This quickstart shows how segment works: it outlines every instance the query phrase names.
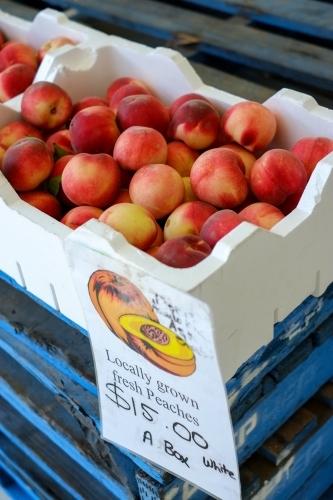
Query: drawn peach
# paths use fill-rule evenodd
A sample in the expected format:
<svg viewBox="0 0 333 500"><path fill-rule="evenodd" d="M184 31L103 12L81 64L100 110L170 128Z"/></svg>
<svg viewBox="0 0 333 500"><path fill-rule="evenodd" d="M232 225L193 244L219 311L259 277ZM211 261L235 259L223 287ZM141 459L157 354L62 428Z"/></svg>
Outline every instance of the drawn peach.
<svg viewBox="0 0 333 500"><path fill-rule="evenodd" d="M127 314L120 317L119 321L121 325L128 334L130 343L133 349L140 353L144 357L157 366L164 370L179 376L189 376L194 372L196 367L194 354L190 346L174 332L157 322L134 314Z"/></svg>
<svg viewBox="0 0 333 500"><path fill-rule="evenodd" d="M136 314L153 321L159 321L156 314L148 301L137 287L127 279L116 273L106 270L98 270L91 275L88 284L88 291L92 302L96 310L108 328L119 338L129 346L129 339L128 334L120 324L119 319L122 315L129 314Z"/></svg>

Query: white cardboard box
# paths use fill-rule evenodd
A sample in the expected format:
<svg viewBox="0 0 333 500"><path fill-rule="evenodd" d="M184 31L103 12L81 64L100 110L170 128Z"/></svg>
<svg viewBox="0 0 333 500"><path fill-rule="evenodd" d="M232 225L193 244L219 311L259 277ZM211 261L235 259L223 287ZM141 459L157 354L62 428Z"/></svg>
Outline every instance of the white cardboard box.
<svg viewBox="0 0 333 500"><path fill-rule="evenodd" d="M128 244L122 236L105 225L94 220L73 231L20 200L3 175L0 175L0 269L12 277L29 291L79 325L85 327L82 309L76 294L64 250L64 242L66 238L139 268L158 279L203 301L210 306L216 333L216 347L223 379L228 381L242 363L273 338L273 324L283 319L310 294L321 295L333 280L333 196L333 153L319 163L296 209L269 232L248 223L243 223L219 242L209 257L193 268L173 269ZM43 78L56 83L65 88L74 101L90 94L104 96L110 81L123 76L131 76L143 80L167 106L180 95L193 91L208 97L221 112L243 99L205 85L184 57L172 50L161 48L154 49L113 36L97 39L49 56L41 72ZM278 131L272 147L290 148L300 138L311 135L333 137L333 111L318 106L312 97L284 88L264 103L277 115ZM19 116L20 96L1 106L0 127Z"/></svg>

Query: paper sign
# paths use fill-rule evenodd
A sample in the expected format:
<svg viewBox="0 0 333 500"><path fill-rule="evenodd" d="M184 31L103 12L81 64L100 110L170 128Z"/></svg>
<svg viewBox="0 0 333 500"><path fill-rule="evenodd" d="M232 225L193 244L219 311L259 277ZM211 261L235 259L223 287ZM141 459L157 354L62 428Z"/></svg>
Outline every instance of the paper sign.
<svg viewBox="0 0 333 500"><path fill-rule="evenodd" d="M75 286L84 312L92 346L98 386L102 434L103 439L119 445L155 463L164 469L196 486L216 498L226 500L240 499L239 473L232 428L224 386L215 356L213 322L209 307L204 303L157 280L141 270L95 251L71 243L66 245Z"/></svg>

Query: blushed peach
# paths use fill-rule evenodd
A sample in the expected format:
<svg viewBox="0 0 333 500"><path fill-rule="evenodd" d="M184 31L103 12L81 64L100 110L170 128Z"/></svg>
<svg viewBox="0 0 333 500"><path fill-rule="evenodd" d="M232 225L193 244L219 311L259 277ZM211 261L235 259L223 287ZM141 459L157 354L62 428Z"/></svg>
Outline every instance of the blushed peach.
<svg viewBox="0 0 333 500"><path fill-rule="evenodd" d="M46 140L46 142L55 158L58 159L62 156L71 155L75 153L72 147L70 131L67 129L63 129L56 132L51 133Z"/></svg>
<svg viewBox="0 0 333 500"><path fill-rule="evenodd" d="M3 144L0 143L0 172L2 169L2 163L5 152L7 151L8 147Z"/></svg>
<svg viewBox="0 0 333 500"><path fill-rule="evenodd" d="M204 152L200 156L194 163L190 175L191 186L198 199L219 208L234 208L245 200L248 194L249 190L248 182L244 174L245 170L243 161L239 155L228 149L216 148Z"/></svg>
<svg viewBox="0 0 333 500"><path fill-rule="evenodd" d="M279 209L285 216L292 212L297 206L303 193L303 192L293 194L289 195L281 205L279 205Z"/></svg>
<svg viewBox="0 0 333 500"><path fill-rule="evenodd" d="M92 106L103 106L107 108L109 107L109 102L105 99L98 96L91 95L82 98L78 101L74 103L73 107L72 116L73 116L77 113L83 109L85 109Z"/></svg>
<svg viewBox="0 0 333 500"><path fill-rule="evenodd" d="M244 218L231 209L222 209L213 214L206 220L201 229L199 235L205 242L209 244L211 248L214 248L217 242L219 241L227 234L244 221Z"/></svg>
<svg viewBox="0 0 333 500"><path fill-rule="evenodd" d="M326 156L333 151L333 140L326 137L305 137L295 143L293 147L291 148L291 152L301 160L305 167L307 174L307 178L309 179L318 162L322 160Z"/></svg>
<svg viewBox="0 0 333 500"><path fill-rule="evenodd" d="M121 77L111 82L107 89L106 94L106 100L109 102L116 91L125 85L132 84L139 85L145 88L147 88L147 86L140 80L133 77Z"/></svg>
<svg viewBox="0 0 333 500"><path fill-rule="evenodd" d="M104 211L98 220L108 225L123 235L130 244L142 250L146 250L152 245L156 238L158 230L157 227L158 225L155 219L151 213L143 207L132 203L120 203L111 206Z"/></svg>
<svg viewBox="0 0 333 500"><path fill-rule="evenodd" d="M112 110L103 106L91 106L80 111L72 118L69 129L70 131L72 147L76 153L87 153L92 154L101 153L112 154L116 142L120 134L116 121L115 115Z"/></svg>
<svg viewBox="0 0 333 500"><path fill-rule="evenodd" d="M18 140L8 148L4 155L2 165L2 172L12 186L17 191L30 191L38 187L43 181L47 179L51 172L54 164L52 153L46 143L38 138L30 137Z"/></svg>
<svg viewBox="0 0 333 500"><path fill-rule="evenodd" d="M243 219L260 227L268 230L270 229L281 220L284 218L284 214L275 206L268 203L262 202L258 202L250 205L242 210L239 214Z"/></svg>
<svg viewBox="0 0 333 500"><path fill-rule="evenodd" d="M29 123L22 121L13 121L4 126L0 130L0 142L8 147L18 140L29 137L34 137L43 140L43 136L41 132L34 126Z"/></svg>
<svg viewBox="0 0 333 500"><path fill-rule="evenodd" d="M165 163L175 169L183 177L189 177L191 169L194 162L200 155L198 151L187 146L184 142L180 141L172 141L167 144L167 157Z"/></svg>
<svg viewBox="0 0 333 500"><path fill-rule="evenodd" d="M213 214L217 212L217 209L211 205L200 201L194 201L192 202L182 203L170 214L165 223L164 228L164 240L166 241L172 238L186 234L193 234L199 236L202 227L208 218Z"/></svg>
<svg viewBox="0 0 333 500"><path fill-rule="evenodd" d="M228 149L235 152L236 153L241 157L244 163L245 169L245 175L248 179L249 177L249 173L253 165L256 160L256 156L245 148L235 143L231 143L233 144L226 144L220 147Z"/></svg>
<svg viewBox="0 0 333 500"><path fill-rule="evenodd" d="M212 105L212 103L205 97L197 93L193 92L189 93L187 93L180 96L173 101L169 108L169 112L170 118L172 118L175 112L181 105L190 100L202 100Z"/></svg>
<svg viewBox="0 0 333 500"><path fill-rule="evenodd" d="M145 165L156 163L165 163L167 156L167 144L165 139L161 133L150 127L136 126L132 126L121 133L114 146L113 156L121 169L126 170L136 171Z"/></svg>
<svg viewBox="0 0 333 500"><path fill-rule="evenodd" d="M0 73L0 101L5 102L14 97L24 92L32 83L36 75L36 71L29 66L25 64L18 63L8 67Z"/></svg>
<svg viewBox="0 0 333 500"><path fill-rule="evenodd" d="M151 256L156 258L156 255L159 249L159 246L152 246L150 247L146 250L144 251L148 254L151 255Z"/></svg>
<svg viewBox="0 0 333 500"><path fill-rule="evenodd" d="M88 221L92 219L99 219L103 212L101 208L90 206L78 206L73 208L64 215L60 221L62 223L74 230L76 229Z"/></svg>
<svg viewBox="0 0 333 500"><path fill-rule="evenodd" d="M173 140L180 140L184 142L191 148L199 150L209 147L217 138L220 128L220 118L218 112L208 103L202 100L196 99L187 101L177 109L171 119L168 134Z"/></svg>
<svg viewBox="0 0 333 500"><path fill-rule="evenodd" d="M122 99L129 96L138 95L143 95L141 94L147 95L151 93L146 88L140 85L133 83L125 85L121 86L113 95L110 100L109 105L110 109L116 114L117 114L118 107Z"/></svg>
<svg viewBox="0 0 333 500"><path fill-rule="evenodd" d="M45 56L47 54L61 47L66 45L70 45L72 46L76 45L76 42L68 37L62 35L58 35L58 36L53 37L45 42L41 45L37 52L37 57L38 63L41 63Z"/></svg>
<svg viewBox="0 0 333 500"><path fill-rule="evenodd" d="M166 135L169 125L169 112L165 105L157 98L151 95L134 95L123 98L119 105L117 112L117 121L119 128L123 131L132 126L141 126L154 128L164 136Z"/></svg>
<svg viewBox="0 0 333 500"><path fill-rule="evenodd" d="M184 185L185 190L184 195L183 203L191 201L199 201L192 188L190 180L190 177L182 177L182 178Z"/></svg>
<svg viewBox="0 0 333 500"><path fill-rule="evenodd" d="M96 154L80 153L75 155L67 164L64 168L61 181L63 190L66 196L76 205L89 205L102 208L110 205L119 192L120 186L120 173L118 165L110 155L104 153Z"/></svg>
<svg viewBox="0 0 333 500"><path fill-rule="evenodd" d="M23 42L16 40L7 42L1 49L0 52L0 72L4 70L10 66L18 63L25 64L29 66L36 71L38 66L37 55L35 50L30 46Z"/></svg>
<svg viewBox="0 0 333 500"><path fill-rule="evenodd" d="M251 189L253 193L259 201L266 202L276 206L281 205L289 195L302 192L307 184L307 175L306 170L302 162L297 157L287 150L281 149L272 149L263 154L254 164L251 169L249 179Z"/></svg>
<svg viewBox="0 0 333 500"><path fill-rule="evenodd" d="M168 266L176 268L186 268L194 266L206 258L211 252L211 247L203 240L198 236L190 234L179 236L171 239L163 243L155 254L156 259Z"/></svg>
<svg viewBox="0 0 333 500"><path fill-rule="evenodd" d="M21 102L21 112L24 120L43 130L54 130L59 128L66 124L71 115L73 106L70 96L65 90L55 83L46 81L39 81L33 83L24 91Z"/></svg>
<svg viewBox="0 0 333 500"><path fill-rule="evenodd" d="M76 206L72 201L68 199L63 190L61 182L62 176L63 171L68 162L75 156L73 155L67 154L69 155L63 156L54 162L53 168L47 180L46 186L48 191L59 200L61 204L70 207Z"/></svg>
<svg viewBox="0 0 333 500"><path fill-rule="evenodd" d="M122 187L119 191L119 192L115 199L113 200L112 205L119 203L130 203L132 202L130 198L129 191L129 189L123 188Z"/></svg>
<svg viewBox="0 0 333 500"><path fill-rule="evenodd" d="M176 207L182 203L184 196L184 184L181 177L178 172L168 165L162 164L150 164L142 167L134 174L129 186L129 192L132 202L145 208L157 219L163 218L172 212Z"/></svg>
<svg viewBox="0 0 333 500"><path fill-rule="evenodd" d="M272 111L260 103L252 101L242 101L230 107L223 115L221 121L221 130L226 142L235 142L252 152L258 151L268 146L275 136L277 124L275 116Z"/></svg>
<svg viewBox="0 0 333 500"><path fill-rule="evenodd" d="M61 219L63 215L63 211L62 207L60 203L54 196L47 192L42 189L35 189L35 190L23 192L18 193L20 198L27 203L33 206L44 213L57 220Z"/></svg>

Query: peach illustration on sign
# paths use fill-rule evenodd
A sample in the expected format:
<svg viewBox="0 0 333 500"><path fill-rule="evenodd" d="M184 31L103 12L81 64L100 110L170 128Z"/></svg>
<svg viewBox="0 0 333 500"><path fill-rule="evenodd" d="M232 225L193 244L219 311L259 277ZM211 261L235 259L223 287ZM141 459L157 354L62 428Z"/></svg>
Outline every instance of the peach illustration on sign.
<svg viewBox="0 0 333 500"><path fill-rule="evenodd" d="M195 354L189 345L173 331L160 324L156 315L149 302L138 288L127 279L114 272L103 270L97 270L91 276L88 283L88 290L90 298L96 310L108 328L129 347L159 368L169 373L179 376L189 376L196 370Z"/></svg>

